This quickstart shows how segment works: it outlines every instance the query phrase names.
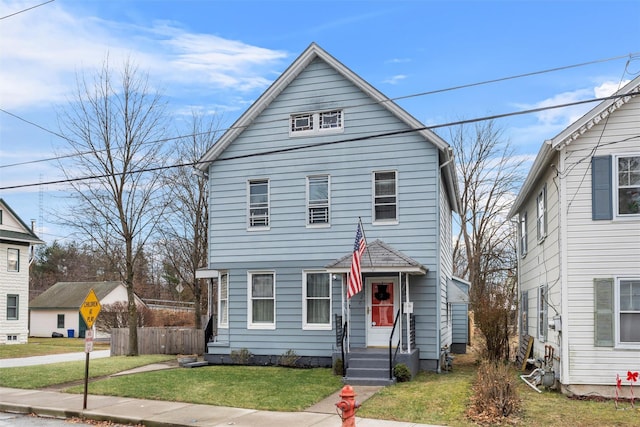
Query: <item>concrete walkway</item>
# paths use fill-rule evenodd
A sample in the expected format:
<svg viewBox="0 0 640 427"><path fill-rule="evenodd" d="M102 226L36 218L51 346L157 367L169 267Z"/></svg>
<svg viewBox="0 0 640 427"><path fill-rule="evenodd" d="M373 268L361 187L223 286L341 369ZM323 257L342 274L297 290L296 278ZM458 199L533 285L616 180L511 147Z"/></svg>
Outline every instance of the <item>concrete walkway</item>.
<svg viewBox="0 0 640 427"><path fill-rule="evenodd" d="M4 359L0 359L0 368L27 366L39 365L71 361L84 361L86 358L86 352L75 352L73 353L68 353L56 354L41 356L35 356L22 358ZM110 357L110 350L97 350L90 353L90 359Z"/></svg>

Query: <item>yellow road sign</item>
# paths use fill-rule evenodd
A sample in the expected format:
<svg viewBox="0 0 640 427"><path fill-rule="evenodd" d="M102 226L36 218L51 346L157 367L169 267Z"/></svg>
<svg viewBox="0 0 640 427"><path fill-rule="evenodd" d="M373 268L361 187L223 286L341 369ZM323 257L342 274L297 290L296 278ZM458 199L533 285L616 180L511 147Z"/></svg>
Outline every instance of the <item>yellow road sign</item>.
<svg viewBox="0 0 640 427"><path fill-rule="evenodd" d="M100 303L93 289L92 288L83 302L80 308L80 313L84 319L87 326L87 328L92 328L95 321L101 309Z"/></svg>

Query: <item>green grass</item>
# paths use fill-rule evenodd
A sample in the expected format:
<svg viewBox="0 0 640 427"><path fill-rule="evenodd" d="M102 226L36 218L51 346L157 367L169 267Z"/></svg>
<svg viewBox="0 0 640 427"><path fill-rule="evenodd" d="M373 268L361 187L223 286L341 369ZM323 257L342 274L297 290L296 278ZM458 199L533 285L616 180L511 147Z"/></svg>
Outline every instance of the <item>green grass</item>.
<svg viewBox="0 0 640 427"><path fill-rule="evenodd" d="M521 382L519 386L519 394L523 404L523 410L521 416L522 425L530 425L564 427L574 426L587 427L612 427L635 426L640 425L640 402L636 402L635 409L631 409L631 402L620 402L617 410L615 406L615 402L611 400L579 400L571 399L561 393L553 392L544 392L539 394Z"/></svg>
<svg viewBox="0 0 640 427"><path fill-rule="evenodd" d="M0 346L0 359L11 358L17 358L55 354L74 352L84 352L85 346L85 340L77 338L36 338L30 337L27 344L5 345ZM110 345L108 342L94 342L94 350L98 350L109 349Z"/></svg>
<svg viewBox="0 0 640 427"><path fill-rule="evenodd" d="M136 367L165 360L176 360L174 355L145 355L134 357L122 356L90 360L90 377L96 380L89 383L89 393L266 410L287 411L301 411L343 387L340 378L333 375L330 369L293 369L278 367L211 366L194 369L179 368L107 378L102 377ZM476 372L473 355L456 356L453 372L440 374L422 372L412 381L387 387L363 403L357 414L362 417L459 427L476 426L465 415L471 395ZM619 427L637 425L640 418L640 400L633 410L628 402L621 402L617 411L613 401L574 400L556 392L537 393L517 378L518 392L523 405L514 424L561 427ZM0 369L0 386L33 389L72 383L66 391L82 393L85 362L81 361L35 366ZM49 340L49 342L27 344L57 352L62 348L84 349L83 340L73 339L65 346L64 339ZM23 347L27 345L0 346L1 347Z"/></svg>
<svg viewBox="0 0 640 427"><path fill-rule="evenodd" d="M32 366L5 368L0 369L0 386L13 388L34 389L83 380L85 376L85 360L75 362L66 362ZM95 359L89 361L89 378L98 377L112 374L137 367L168 360L174 360L176 356L164 355L145 355L134 357L121 356Z"/></svg>
<svg viewBox="0 0 640 427"><path fill-rule="evenodd" d="M387 387L365 402L358 412L359 417L382 419L453 426L463 426L474 425L466 420L465 413L471 391L472 382L475 376L475 369L470 366L454 366L454 370L449 373L438 374L430 372L422 372L411 382L399 383L393 386Z"/></svg>
<svg viewBox="0 0 640 427"><path fill-rule="evenodd" d="M333 375L330 369L292 369L280 367L211 366L194 369L177 369L149 372L126 376L114 377L89 384L89 394L110 395L213 405L277 411L301 411L340 389L342 385L340 378ZM83 387L77 386L68 391L83 392Z"/></svg>

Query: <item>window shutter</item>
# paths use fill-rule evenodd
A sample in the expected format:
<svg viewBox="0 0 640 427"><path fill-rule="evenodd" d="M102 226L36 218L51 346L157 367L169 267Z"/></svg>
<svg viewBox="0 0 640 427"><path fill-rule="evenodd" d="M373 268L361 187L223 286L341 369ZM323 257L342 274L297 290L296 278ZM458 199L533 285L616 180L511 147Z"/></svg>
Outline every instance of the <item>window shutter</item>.
<svg viewBox="0 0 640 427"><path fill-rule="evenodd" d="M611 166L612 168L611 156L594 156L592 159L592 220L611 220L613 216L612 201L612 179Z"/></svg>
<svg viewBox="0 0 640 427"><path fill-rule="evenodd" d="M614 280L611 278L594 279L594 295L595 299L594 303L595 309L594 321L595 331L595 335L594 339L596 347L613 347L614 343Z"/></svg>

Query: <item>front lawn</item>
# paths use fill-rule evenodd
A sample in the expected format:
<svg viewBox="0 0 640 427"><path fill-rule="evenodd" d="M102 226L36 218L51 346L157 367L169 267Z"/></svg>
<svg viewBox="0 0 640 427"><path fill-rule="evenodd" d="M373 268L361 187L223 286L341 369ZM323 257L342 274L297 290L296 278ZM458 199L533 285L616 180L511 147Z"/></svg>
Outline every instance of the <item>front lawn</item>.
<svg viewBox="0 0 640 427"><path fill-rule="evenodd" d="M302 411L342 388L341 378L333 375L330 369L293 369L280 367L212 366L188 369L178 368L113 377L105 376L135 367L165 360L175 360L175 356L155 355L132 357L122 356L90 360L90 376L89 393L266 410L287 411ZM362 417L461 427L476 426L466 416L477 368L472 355L456 356L453 372L439 374L428 372L421 373L412 381L387 387L363 403L357 414ZM513 424L558 427L617 427L637 425L640 418L640 404L633 410L629 402L622 402L618 411L612 400L574 400L556 392L537 393L521 381L513 370L522 407ZM84 362L66 362L48 365L0 369L0 386L19 388L42 388L58 384L79 384L84 377ZM68 392L83 393L83 385L69 385Z"/></svg>
<svg viewBox="0 0 640 427"><path fill-rule="evenodd" d="M114 377L89 384L89 394L96 394L173 401L274 411L302 411L340 389L342 385L340 378L332 374L330 369L319 368L313 369L295 369L279 367L222 366L209 366L198 368L182 368L150 372L133 375ZM83 387L77 386L68 391L79 393L83 391Z"/></svg>

